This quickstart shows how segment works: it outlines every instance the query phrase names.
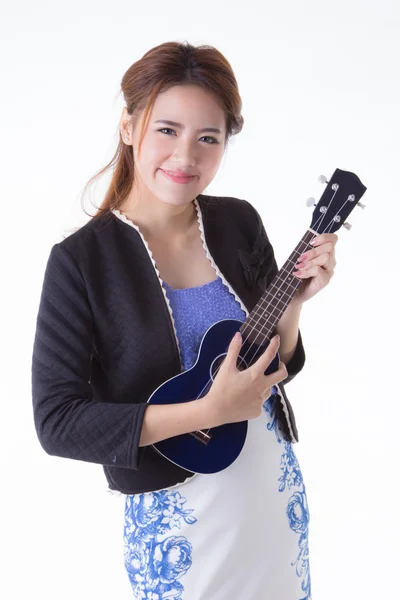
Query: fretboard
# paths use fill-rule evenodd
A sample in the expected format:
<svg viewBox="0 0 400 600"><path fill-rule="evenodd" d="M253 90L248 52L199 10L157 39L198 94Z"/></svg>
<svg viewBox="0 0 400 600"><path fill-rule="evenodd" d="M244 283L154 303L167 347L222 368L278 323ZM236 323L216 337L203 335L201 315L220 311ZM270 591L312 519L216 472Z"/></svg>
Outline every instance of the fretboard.
<svg viewBox="0 0 400 600"><path fill-rule="evenodd" d="M315 236L314 232L308 230L304 235L282 267L271 282L243 324L240 328L243 338L259 345L269 342L273 336L276 325L292 299L302 280L292 275L299 256L303 254L311 247L309 243Z"/></svg>

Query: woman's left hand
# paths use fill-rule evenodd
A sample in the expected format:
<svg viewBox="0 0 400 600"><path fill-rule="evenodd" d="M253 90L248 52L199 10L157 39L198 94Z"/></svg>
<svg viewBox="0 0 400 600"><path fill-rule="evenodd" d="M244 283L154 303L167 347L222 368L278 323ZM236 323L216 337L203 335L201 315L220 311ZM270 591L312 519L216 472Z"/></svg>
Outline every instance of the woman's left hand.
<svg viewBox="0 0 400 600"><path fill-rule="evenodd" d="M334 234L323 233L315 236L315 244L313 248L300 256L295 266L297 270L293 271L293 275L303 280L297 291L294 295L293 300L300 305L311 298L328 284L334 273L334 269L336 265L335 252L335 246L338 240L338 236Z"/></svg>

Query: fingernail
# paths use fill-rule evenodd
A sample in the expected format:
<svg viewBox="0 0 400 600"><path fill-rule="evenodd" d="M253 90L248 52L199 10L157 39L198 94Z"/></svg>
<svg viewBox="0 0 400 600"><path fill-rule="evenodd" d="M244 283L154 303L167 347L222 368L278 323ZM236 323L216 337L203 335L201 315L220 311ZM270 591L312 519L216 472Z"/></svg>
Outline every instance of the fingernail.
<svg viewBox="0 0 400 600"><path fill-rule="evenodd" d="M236 341L240 341L241 340L241 336L240 332L236 332L233 339Z"/></svg>

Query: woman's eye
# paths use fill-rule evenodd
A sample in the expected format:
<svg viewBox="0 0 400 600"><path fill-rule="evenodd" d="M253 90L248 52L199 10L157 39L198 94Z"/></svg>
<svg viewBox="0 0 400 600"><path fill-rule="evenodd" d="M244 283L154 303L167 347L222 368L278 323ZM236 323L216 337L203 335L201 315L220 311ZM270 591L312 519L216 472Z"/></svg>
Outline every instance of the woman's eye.
<svg viewBox="0 0 400 600"><path fill-rule="evenodd" d="M173 131L172 129L168 128L164 128L157 130L161 132L166 131Z"/></svg>
<svg viewBox="0 0 400 600"><path fill-rule="evenodd" d="M217 143L217 144L219 143L218 140L217 141L214 137L208 136L203 136L204 138L208 138L208 139L213 141L209 143Z"/></svg>
<svg viewBox="0 0 400 600"><path fill-rule="evenodd" d="M207 144L216 143L220 143L216 139L210 136L203 136L203 138L209 138L207 139L212 140L211 142L207 142ZM166 131L170 131L174 132L174 130L169 128L163 128L158 130L158 131L162 132Z"/></svg>

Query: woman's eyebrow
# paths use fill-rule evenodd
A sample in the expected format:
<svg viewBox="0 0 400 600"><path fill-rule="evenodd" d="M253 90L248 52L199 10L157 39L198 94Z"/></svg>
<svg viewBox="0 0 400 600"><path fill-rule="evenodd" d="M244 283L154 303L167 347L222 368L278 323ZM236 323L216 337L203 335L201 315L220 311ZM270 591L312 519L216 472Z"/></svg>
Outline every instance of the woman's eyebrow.
<svg viewBox="0 0 400 600"><path fill-rule="evenodd" d="M162 123L173 126L183 128L184 126L183 124L176 122L168 120L163 120L162 119L154 121L154 123ZM198 130L197 129L197 133L204 132L208 132L221 133L221 130L217 128L209 127L205 128Z"/></svg>

